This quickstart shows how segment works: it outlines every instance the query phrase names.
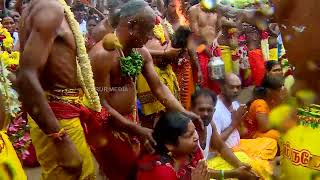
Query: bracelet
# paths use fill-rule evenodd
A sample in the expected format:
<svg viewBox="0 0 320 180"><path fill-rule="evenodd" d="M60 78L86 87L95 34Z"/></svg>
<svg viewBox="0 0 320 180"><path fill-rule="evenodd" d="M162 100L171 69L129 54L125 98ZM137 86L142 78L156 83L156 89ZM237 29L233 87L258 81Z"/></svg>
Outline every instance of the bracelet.
<svg viewBox="0 0 320 180"><path fill-rule="evenodd" d="M224 180L224 170L220 170L220 178L218 179L223 180Z"/></svg>
<svg viewBox="0 0 320 180"><path fill-rule="evenodd" d="M56 133L52 133L47 136L54 138L53 139L53 140L58 141L62 141L63 137L67 135L67 133L65 129L63 128L61 129L60 130L60 131Z"/></svg>

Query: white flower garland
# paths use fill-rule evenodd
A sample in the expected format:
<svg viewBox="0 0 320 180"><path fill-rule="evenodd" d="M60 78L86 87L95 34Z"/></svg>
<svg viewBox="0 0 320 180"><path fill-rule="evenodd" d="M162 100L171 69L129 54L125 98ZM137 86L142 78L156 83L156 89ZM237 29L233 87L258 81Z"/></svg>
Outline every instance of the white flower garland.
<svg viewBox="0 0 320 180"><path fill-rule="evenodd" d="M13 117L20 111L20 107L21 105L18 99L18 94L11 88L12 84L8 78L8 77L10 73L7 69L3 62L0 59L0 94L3 98L6 114L6 118L5 120L4 127L0 127L0 130L2 130L2 128L7 128L10 122L10 116Z"/></svg>

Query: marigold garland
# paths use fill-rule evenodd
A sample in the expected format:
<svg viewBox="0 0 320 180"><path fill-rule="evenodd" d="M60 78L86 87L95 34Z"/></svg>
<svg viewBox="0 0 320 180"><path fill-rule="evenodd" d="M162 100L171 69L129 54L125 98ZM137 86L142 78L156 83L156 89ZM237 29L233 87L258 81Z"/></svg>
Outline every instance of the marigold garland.
<svg viewBox="0 0 320 180"><path fill-rule="evenodd" d="M60 4L63 6L67 21L72 31L75 38L77 49L77 74L78 80L86 96L88 97L94 111L101 112L101 106L99 97L97 91L96 91L94 82L93 77L92 69L88 55L86 51L85 42L84 38L81 33L80 30L79 24L76 20L70 8L65 1L66 0L59 0Z"/></svg>
<svg viewBox="0 0 320 180"><path fill-rule="evenodd" d="M5 50L11 50L13 48L14 40L11 35L5 27L4 29L2 25L0 25L0 36L1 46L4 47Z"/></svg>

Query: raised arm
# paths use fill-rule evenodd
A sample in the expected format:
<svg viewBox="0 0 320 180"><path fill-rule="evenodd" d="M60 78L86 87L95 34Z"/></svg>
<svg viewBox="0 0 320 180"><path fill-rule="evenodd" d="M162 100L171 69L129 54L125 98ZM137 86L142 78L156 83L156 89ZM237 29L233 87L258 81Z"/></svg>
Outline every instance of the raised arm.
<svg viewBox="0 0 320 180"><path fill-rule="evenodd" d="M163 84L160 80L154 68L154 66L152 58L150 54L146 48L145 47L140 49L140 52L144 60L144 65L143 70L142 72L152 92L163 105L169 110L174 111L178 111L183 113L190 118L191 118L197 127L202 130L204 129L204 126L202 121L199 116L195 114L192 112L186 110L181 104L172 94L168 88L168 87Z"/></svg>
<svg viewBox="0 0 320 180"><path fill-rule="evenodd" d="M144 65L143 70L142 72L152 92L158 99L167 109L177 111L184 112L186 111L176 98L174 97L168 88L168 87L163 84L160 80L154 68L154 66L152 58L150 54L146 48L141 48L140 52L144 60Z"/></svg>
<svg viewBox="0 0 320 180"><path fill-rule="evenodd" d="M50 51L57 36L57 31L61 24L64 17L64 12L62 8L54 2L49 1L48 4L38 11L33 13L31 20L32 29L21 54L20 67L17 76L17 84L21 99L24 106L29 114L34 120L45 134L49 134L59 132L60 128L57 120L48 103L39 79L46 64Z"/></svg>

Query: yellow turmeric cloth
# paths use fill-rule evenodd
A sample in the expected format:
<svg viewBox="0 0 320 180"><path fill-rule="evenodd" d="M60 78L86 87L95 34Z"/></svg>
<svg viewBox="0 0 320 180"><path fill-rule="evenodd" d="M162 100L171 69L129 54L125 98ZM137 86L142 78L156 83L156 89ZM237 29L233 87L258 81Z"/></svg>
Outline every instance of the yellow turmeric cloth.
<svg viewBox="0 0 320 180"><path fill-rule="evenodd" d="M248 164L252 167L252 170L258 174L261 178L263 180L271 180L271 175L273 174L273 170L271 165L268 161L259 159L254 159L249 157L246 153L242 152L234 152L235 156L242 162ZM234 167L227 162L220 156L207 160L208 168L216 170L223 170L228 171L226 170L231 170L235 169Z"/></svg>
<svg viewBox="0 0 320 180"><path fill-rule="evenodd" d="M225 68L225 73L232 73L233 71L232 53L232 52L229 46L221 46L223 45L219 46L221 50L221 57L224 62Z"/></svg>
<svg viewBox="0 0 320 180"><path fill-rule="evenodd" d="M11 176L13 180L27 180L27 176L25 174L20 162L14 149L9 139L4 130L0 130L0 179L3 180L10 180L12 179L7 176Z"/></svg>
<svg viewBox="0 0 320 180"><path fill-rule="evenodd" d="M280 179L287 180L316 180L320 179L320 145L319 141L320 133L319 125L320 121L320 105L311 105L304 108L299 108L298 110L299 120L298 125L289 130L281 139L280 148L281 146L281 175Z"/></svg>
<svg viewBox="0 0 320 180"><path fill-rule="evenodd" d="M141 104L143 114L146 116L166 110L165 109L165 107L158 101L156 97L154 97L147 82L143 76L144 75L140 74L137 79L137 88L138 98ZM162 83L164 83L169 89L174 96L178 99L179 99L179 87L176 76L172 69L172 65L166 65L168 66L164 69L160 69L159 67L155 66L155 69Z"/></svg>
<svg viewBox="0 0 320 180"><path fill-rule="evenodd" d="M70 90L70 91L56 92L47 93L47 97L50 105L56 116L59 122L61 128L63 128L66 130L69 137L75 146L79 153L81 157L83 162L82 167L82 172L79 180L89 180L96 179L95 174L95 170L94 163L90 149L86 141L82 126L81 125L80 118L78 117L64 119L59 116L69 115L67 111L69 107L76 107L72 105L81 105L84 99L82 91ZM36 150L36 154L42 170L41 179L44 180L55 180L59 179L64 180L75 179L74 175L66 172L58 165L57 158L58 156L55 145L51 138L44 134L42 130L38 126L32 118L29 115L28 117L30 128L30 134L34 145ZM68 111L72 114L72 110ZM62 111L66 111L65 113Z"/></svg>
<svg viewBox="0 0 320 180"><path fill-rule="evenodd" d="M269 60L268 58L269 61L273 60L278 61L278 48L271 48L273 49L269 49Z"/></svg>
<svg viewBox="0 0 320 180"><path fill-rule="evenodd" d="M269 160L273 160L275 157L277 153L278 149L277 145L277 141L275 139L264 137L253 139L240 139L240 143L236 146L232 148L234 152L242 151L246 153L250 158L256 159Z"/></svg>

